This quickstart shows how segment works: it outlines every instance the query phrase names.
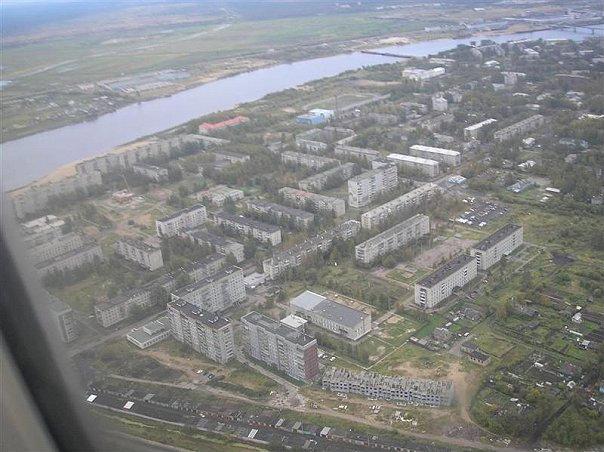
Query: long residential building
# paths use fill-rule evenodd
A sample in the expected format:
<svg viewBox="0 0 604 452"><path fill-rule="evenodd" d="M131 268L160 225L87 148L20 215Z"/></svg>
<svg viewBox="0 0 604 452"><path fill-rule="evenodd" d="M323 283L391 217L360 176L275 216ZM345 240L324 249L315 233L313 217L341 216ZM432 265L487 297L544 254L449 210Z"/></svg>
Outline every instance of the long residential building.
<svg viewBox="0 0 604 452"><path fill-rule="evenodd" d="M377 227L386 223L391 219L397 216L413 212L417 208L442 191L438 185L431 183L427 183L405 194L375 208L368 211L361 216L361 223L363 228L369 229Z"/></svg>
<svg viewBox="0 0 604 452"><path fill-rule="evenodd" d="M244 252L244 245L232 239L200 229L192 229L194 230L184 231L182 235L198 245L207 246L211 247L213 251L223 254L226 256L232 255L236 262L239 263L245 259Z"/></svg>
<svg viewBox="0 0 604 452"><path fill-rule="evenodd" d="M216 314L201 310L198 306L181 300L168 302L167 309L170 318L171 334L176 340L189 346L197 352L223 365L233 358L235 347L233 326L229 320Z"/></svg>
<svg viewBox="0 0 604 452"><path fill-rule="evenodd" d="M479 138L480 130L485 127L498 121L495 119L491 118L480 122L464 128L464 139L469 140L476 140Z"/></svg>
<svg viewBox="0 0 604 452"><path fill-rule="evenodd" d="M322 328L351 340L357 340L371 331L371 314L347 306L310 291L306 291L290 300L290 309L296 314Z"/></svg>
<svg viewBox="0 0 604 452"><path fill-rule="evenodd" d="M332 213L337 217L344 215L346 208L345 200L335 197L327 196L287 187L284 187L279 190L279 194L287 201L298 207L304 208L308 208L315 212L328 212Z"/></svg>
<svg viewBox="0 0 604 452"><path fill-rule="evenodd" d="M398 184L398 180L397 169L395 165L386 165L381 167L365 172L352 178L348 181L348 201L350 206L358 208L369 204L379 195L385 192L396 188Z"/></svg>
<svg viewBox="0 0 604 452"><path fill-rule="evenodd" d="M75 319L73 311L70 306L65 303L61 300L49 294L48 293L51 318L56 327L60 337L63 342L68 343L76 339L79 335L78 325Z"/></svg>
<svg viewBox="0 0 604 452"><path fill-rule="evenodd" d="M461 165L461 153L453 150L429 146L420 145L416 144L411 146L409 150L410 155L422 158L431 159L450 166L457 166Z"/></svg>
<svg viewBox="0 0 604 452"><path fill-rule="evenodd" d="M400 376L388 376L368 371L355 371L347 369L331 367L324 373L322 380L322 386L324 390L328 390L333 392L357 394L374 399L381 399L425 406L450 406L454 398L454 386L451 381L419 379Z"/></svg>
<svg viewBox="0 0 604 452"><path fill-rule="evenodd" d="M303 190L310 191L319 191L325 188L330 182L334 181L342 183L351 177L354 173L356 165L353 163L347 162L338 166L308 177L303 179L298 182L298 187Z"/></svg>
<svg viewBox="0 0 604 452"><path fill-rule="evenodd" d="M282 322L277 321L257 312L250 312L241 318L245 333L245 339L248 353L253 358L276 368L294 379L307 382L312 382L318 378L319 371L317 341L303 332L292 327Z"/></svg>
<svg viewBox="0 0 604 452"><path fill-rule="evenodd" d="M314 214L306 211L274 203L258 200L252 200L247 202L247 207L249 211L257 214L266 219L278 222L285 221L300 229L306 229L310 227L314 224Z"/></svg>
<svg viewBox="0 0 604 452"><path fill-rule="evenodd" d="M205 190L201 191L196 194L197 201L209 200L213 204L217 206L223 206L225 202L230 201L235 202L244 198L245 194L242 190L232 188L225 185L218 185Z"/></svg>
<svg viewBox="0 0 604 452"><path fill-rule="evenodd" d="M386 158L399 166L418 171L430 177L436 177L440 172L439 164L436 160L395 153L391 153Z"/></svg>
<svg viewBox="0 0 604 452"><path fill-rule="evenodd" d="M167 181L169 178L169 173L167 168L157 166L144 163L139 163L132 165L131 169L134 173L139 175L145 178L159 183L160 182Z"/></svg>
<svg viewBox="0 0 604 452"><path fill-rule="evenodd" d="M83 246L85 244L82 236L76 233L69 233L64 235L59 236L28 249L28 253L35 264L46 261L63 254L67 253Z"/></svg>
<svg viewBox="0 0 604 452"><path fill-rule="evenodd" d="M463 287L477 276L476 257L465 254L463 254L452 259L429 275L423 278L415 284L415 304L424 309L432 309L452 294L455 289Z"/></svg>
<svg viewBox="0 0 604 452"><path fill-rule="evenodd" d="M51 273L74 270L87 264L91 264L104 259L104 255L100 246L94 242L90 242L68 252L54 257L48 260L43 261L35 265L38 274L41 278Z"/></svg>
<svg viewBox="0 0 604 452"><path fill-rule="evenodd" d="M262 242L267 242L274 246L280 244L282 240L281 232L280 228L274 225L224 211L214 214L214 219L215 223L239 234L246 236L250 236Z"/></svg>
<svg viewBox="0 0 604 452"><path fill-rule="evenodd" d="M286 151L281 154L281 159L283 163L304 166L312 169L319 170L329 165L336 165L341 163L339 160L332 158L320 156L316 155L290 151Z"/></svg>
<svg viewBox="0 0 604 452"><path fill-rule="evenodd" d="M156 227L157 235L161 237L172 237L180 234L183 230L196 228L202 225L207 219L207 214L205 206L198 204L185 209L180 210L170 215L159 219L155 221Z"/></svg>
<svg viewBox="0 0 604 452"><path fill-rule="evenodd" d="M274 251L272 257L263 261L263 271L270 279L274 279L287 270L302 265L307 258L317 253L325 253L330 249L335 238L347 240L357 235L360 229L360 223L355 220L348 220L330 230L324 232L292 247L283 251Z"/></svg>
<svg viewBox="0 0 604 452"><path fill-rule="evenodd" d="M172 301L182 300L195 305L202 310L214 313L224 310L246 299L246 295L242 270L238 267L230 266L220 270L212 276L195 282L185 286L172 292L171 297Z"/></svg>
<svg viewBox="0 0 604 452"><path fill-rule="evenodd" d="M356 260L361 263L367 265L372 263L381 256L396 250L430 233L430 224L428 216L421 214L417 214L412 217L396 225L356 246L355 251Z"/></svg>
<svg viewBox="0 0 604 452"><path fill-rule="evenodd" d="M496 141L501 142L512 139L517 136L533 130L541 126L545 123L545 117L539 114L537 114L502 129L494 133L493 137Z"/></svg>
<svg viewBox="0 0 604 452"><path fill-rule="evenodd" d="M337 145L334 150L334 153L337 155L362 159L366 159L368 161L374 160L380 156L379 152L373 149L363 148L345 145Z"/></svg>
<svg viewBox="0 0 604 452"><path fill-rule="evenodd" d="M226 255L218 253L214 253L210 255L197 260L187 265L183 270L189 276L193 282L196 282L215 275L218 271L226 265Z"/></svg>
<svg viewBox="0 0 604 452"><path fill-rule="evenodd" d="M486 270L501 260L502 257L510 254L523 244L523 227L515 224L508 224L473 246L470 250L470 254L476 258L476 263L479 270Z"/></svg>
<svg viewBox="0 0 604 452"><path fill-rule="evenodd" d="M121 237L116 243L116 247L115 247L117 254L128 260L132 261L149 270L154 271L164 266L161 248L152 246L140 240L127 237Z"/></svg>
<svg viewBox="0 0 604 452"><path fill-rule="evenodd" d="M53 215L47 215L21 224L21 229L23 242L26 247L32 248L45 243L63 235L63 228L67 222Z"/></svg>

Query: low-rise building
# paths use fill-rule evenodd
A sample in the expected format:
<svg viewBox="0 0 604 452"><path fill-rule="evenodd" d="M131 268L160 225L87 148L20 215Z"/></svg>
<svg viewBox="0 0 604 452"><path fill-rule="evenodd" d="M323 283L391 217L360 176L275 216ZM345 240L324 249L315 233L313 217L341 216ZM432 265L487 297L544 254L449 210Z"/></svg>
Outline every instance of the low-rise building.
<svg viewBox="0 0 604 452"><path fill-rule="evenodd" d="M256 312L250 312L241 318L245 333L245 341L249 355L253 358L274 367L280 371L297 380L310 382L317 379L319 371L317 345L317 341L303 332L288 325Z"/></svg>
<svg viewBox="0 0 604 452"><path fill-rule="evenodd" d="M511 139L526 132L534 130L541 126L545 123L545 117L539 114L537 114L516 123L502 129L494 133L493 137L496 141L501 142Z"/></svg>
<svg viewBox="0 0 604 452"><path fill-rule="evenodd" d="M48 294L51 318L56 327L60 337L63 342L68 343L73 341L79 337L79 331L77 323L75 319L73 311L70 306L52 295Z"/></svg>
<svg viewBox="0 0 604 452"><path fill-rule="evenodd" d="M34 264L49 260L61 255L82 247L84 244L83 236L75 233L69 233L67 234L58 236L28 249L28 253Z"/></svg>
<svg viewBox="0 0 604 452"><path fill-rule="evenodd" d="M464 139L469 140L478 140L480 132L480 130L484 127L497 122L497 119L490 118L464 128Z"/></svg>
<svg viewBox="0 0 604 452"><path fill-rule="evenodd" d="M281 159L284 164L287 164L299 166L304 166L315 170L319 170L327 166L333 166L342 163L337 159L310 154L301 153L301 152L286 151L281 154Z"/></svg>
<svg viewBox="0 0 604 452"><path fill-rule="evenodd" d="M233 326L229 320L216 314L202 311L199 307L181 300L169 302L167 308L170 319L171 333L176 340L189 346L197 352L220 364L224 364L234 357L235 348Z"/></svg>
<svg viewBox="0 0 604 452"><path fill-rule="evenodd" d="M213 123L208 122L204 122L198 126L198 132L201 134L207 134L216 131L240 125L249 122L249 118L240 115L226 120Z"/></svg>
<svg viewBox="0 0 604 452"><path fill-rule="evenodd" d="M355 248L355 256L357 261L368 266L381 256L396 250L430 233L430 224L428 216L421 214L417 214L358 245Z"/></svg>
<svg viewBox="0 0 604 452"><path fill-rule="evenodd" d="M409 149L410 154L417 157L435 160L450 166L457 166L461 165L461 153L453 150L435 147L419 145L411 145Z"/></svg>
<svg viewBox="0 0 604 452"><path fill-rule="evenodd" d="M354 174L356 166L354 163L347 162L327 170L303 179L298 182L298 187L303 190L310 191L319 191L323 189L327 186L334 183L338 185L349 179Z"/></svg>
<svg viewBox="0 0 604 452"><path fill-rule="evenodd" d="M121 237L116 243L116 253L126 259L135 262L141 266L151 271L154 271L164 266L161 248L152 246L140 240L127 237Z"/></svg>
<svg viewBox="0 0 604 452"><path fill-rule="evenodd" d="M469 253L476 258L477 269L484 271L500 261L502 257L510 254L523 244L523 227L515 224L507 224L488 237L473 245Z"/></svg>
<svg viewBox="0 0 604 452"><path fill-rule="evenodd" d="M294 225L297 228L302 229L306 229L310 227L314 224L314 214L307 211L260 200L247 201L247 207L250 212L253 212L270 221L280 222L284 221Z"/></svg>
<svg viewBox="0 0 604 452"><path fill-rule="evenodd" d="M218 225L222 226L230 230L246 236L251 236L262 242L267 242L274 246L280 244L282 240L281 232L280 228L274 225L242 216L223 211L214 214L214 222Z"/></svg>
<svg viewBox="0 0 604 452"><path fill-rule="evenodd" d="M196 196L198 201L209 200L213 204L217 206L223 206L227 200L234 202L244 198L244 193L240 190L231 188L225 185L218 185L209 189L199 192Z"/></svg>
<svg viewBox="0 0 604 452"><path fill-rule="evenodd" d="M347 306L310 291L306 291L290 300L290 308L295 314L307 319L312 323L322 328L351 340L357 340L371 331L371 314Z"/></svg>
<svg viewBox="0 0 604 452"><path fill-rule="evenodd" d="M279 194L287 201L298 207L308 209L314 212L328 212L332 213L337 217L344 215L346 209L346 205L343 199L313 193L288 187L284 187L279 190Z"/></svg>
<svg viewBox="0 0 604 452"><path fill-rule="evenodd" d="M373 149L363 148L345 145L337 145L334 150L334 153L337 155L362 159L366 159L368 161L374 160L380 156L379 152Z"/></svg>
<svg viewBox="0 0 604 452"><path fill-rule="evenodd" d="M407 68L402 71L403 78L415 81L420 81L420 82L428 80L432 78L444 75L446 71L444 67L438 67L430 69Z"/></svg>
<svg viewBox="0 0 604 452"><path fill-rule="evenodd" d="M142 163L138 163L131 166L133 172L155 182L160 182L167 181L169 177L168 170L167 168L159 167L159 166Z"/></svg>
<svg viewBox="0 0 604 452"><path fill-rule="evenodd" d="M219 253L215 253L197 260L186 266L183 270L189 276L193 282L196 282L214 275L222 268L226 265L226 255Z"/></svg>
<svg viewBox="0 0 604 452"><path fill-rule="evenodd" d="M94 311L97 322L102 326L106 328L118 323L128 318L132 315L132 311L135 306L141 309L147 309L155 305L157 301L152 295L152 291L147 287L141 287L132 289L126 293L105 302L94 304Z"/></svg>
<svg viewBox="0 0 604 452"><path fill-rule="evenodd" d="M398 177L396 165L387 165L363 173L352 178L348 182L348 201L350 206L358 208L369 204L379 195L397 187L398 183Z"/></svg>
<svg viewBox="0 0 604 452"><path fill-rule="evenodd" d="M145 349L166 339L171 335L171 328L169 316L163 316L140 327L131 330L126 336L127 340L141 349Z"/></svg>
<svg viewBox="0 0 604 452"><path fill-rule="evenodd" d="M455 289L463 287L477 276L476 257L465 254L463 254L452 259L429 275L423 278L415 284L415 304L424 309L432 309L452 294Z"/></svg>
<svg viewBox="0 0 604 452"><path fill-rule="evenodd" d="M195 228L201 226L207 219L207 214L205 206L199 204L188 208L180 210L170 215L159 219L155 221L156 227L157 235L161 237L172 237L180 234L183 230Z"/></svg>
<svg viewBox="0 0 604 452"><path fill-rule="evenodd" d="M387 156L387 159L399 166L418 171L430 177L436 177L440 172L439 163L435 160L400 154L392 153Z"/></svg>
<svg viewBox="0 0 604 452"><path fill-rule="evenodd" d="M451 406L454 396L454 387L451 381L428 380L398 376L388 376L366 371L359 372L340 368L329 368L322 377L322 389L334 392L356 394L371 398L383 399L425 406Z"/></svg>
<svg viewBox="0 0 604 452"><path fill-rule="evenodd" d="M199 245L211 247L214 252L223 254L226 256L232 255L237 263L243 262L245 260L244 251L244 245L232 239L200 229L194 229L183 232L183 235L194 243Z"/></svg>
<svg viewBox="0 0 604 452"><path fill-rule="evenodd" d="M35 267L40 278L53 273L74 270L87 264L92 264L98 261L102 261L104 257L101 247L97 244L93 242L89 242L80 247L63 254L54 257L36 264Z"/></svg>

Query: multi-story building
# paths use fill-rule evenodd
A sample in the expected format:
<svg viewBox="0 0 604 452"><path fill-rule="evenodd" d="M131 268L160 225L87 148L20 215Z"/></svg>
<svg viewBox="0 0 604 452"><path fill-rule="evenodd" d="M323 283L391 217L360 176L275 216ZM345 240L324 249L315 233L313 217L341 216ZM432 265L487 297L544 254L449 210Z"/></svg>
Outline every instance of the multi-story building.
<svg viewBox="0 0 604 452"><path fill-rule="evenodd" d="M470 250L470 254L476 258L477 269L484 271L500 261L502 257L510 254L523 244L523 227L515 224L508 224L473 246Z"/></svg>
<svg viewBox="0 0 604 452"><path fill-rule="evenodd" d="M236 189L231 188L225 185L218 185L209 189L199 192L196 196L198 201L202 201L205 199L209 200L211 203L217 206L223 206L227 200L234 202L244 198L244 194L242 190Z"/></svg>
<svg viewBox="0 0 604 452"><path fill-rule="evenodd" d="M176 340L189 346L197 352L223 365L233 358L235 348L233 326L229 320L216 314L203 311L199 307L182 300L168 302L167 309L170 318L171 334Z"/></svg>
<svg viewBox="0 0 604 452"><path fill-rule="evenodd" d="M369 229L377 227L386 223L391 219L401 215L410 213L429 200L437 194L441 192L441 188L437 184L427 183L397 198L368 211L361 216L361 223L363 228Z"/></svg>
<svg viewBox="0 0 604 452"><path fill-rule="evenodd" d="M55 297L49 294L49 304L52 321L56 326L62 341L66 343L72 342L74 340L79 336L78 326L74 316L73 310L67 304Z"/></svg>
<svg viewBox="0 0 604 452"><path fill-rule="evenodd" d="M388 376L367 371L359 372L341 368L329 368L322 377L322 386L324 390L328 390L333 392L357 394L374 399L382 399L426 406L450 406L454 398L454 384L450 381L429 380L396 376Z"/></svg>
<svg viewBox="0 0 604 452"><path fill-rule="evenodd" d="M195 230L184 231L183 235L193 242L199 245L211 247L214 252L220 253L226 256L232 255L237 263L243 262L245 258L244 253L244 245L234 240L200 229L193 229Z"/></svg>
<svg viewBox="0 0 604 452"><path fill-rule="evenodd" d="M161 248L152 246L140 240L127 237L121 237L116 243L115 249L117 254L128 260L135 262L141 266L151 271L154 271L164 266Z"/></svg>
<svg viewBox="0 0 604 452"><path fill-rule="evenodd" d="M357 340L371 331L371 314L347 306L307 290L296 297L290 300L290 308L293 313L302 317L308 320L312 323L322 328L351 340Z"/></svg>
<svg viewBox="0 0 604 452"><path fill-rule="evenodd" d="M360 263L368 265L375 261L378 257L396 250L430 233L430 224L428 216L421 214L417 214L356 246L355 251L356 260Z"/></svg>
<svg viewBox="0 0 604 452"><path fill-rule="evenodd" d="M48 260L36 264L35 267L40 277L57 272L73 270L87 264L91 264L104 259L104 255L100 246L94 242L90 242L68 252L54 257Z"/></svg>
<svg viewBox="0 0 604 452"><path fill-rule="evenodd" d="M205 206L198 204L185 209L180 210L168 216L159 219L155 221L156 227L157 235L161 237L172 237L180 234L181 231L198 227L202 225L207 219L207 214Z"/></svg>
<svg viewBox="0 0 604 452"><path fill-rule="evenodd" d="M23 236L23 241L26 247L31 248L45 243L63 235L63 228L66 224L65 221L53 215L47 215L21 224L21 229Z"/></svg>
<svg viewBox="0 0 604 452"><path fill-rule="evenodd" d="M348 182L348 193L349 195L348 202L350 206L358 208L370 204L376 196L393 189L397 187L398 181L397 169L395 165L386 165L363 173L352 178Z"/></svg>
<svg viewBox="0 0 604 452"><path fill-rule="evenodd" d="M314 214L303 210L259 200L252 200L247 202L247 207L249 211L255 213L268 220L277 222L286 221L300 229L306 229L310 227L314 224Z"/></svg>
<svg viewBox="0 0 604 452"><path fill-rule="evenodd" d="M362 159L366 159L368 161L374 160L380 156L379 152L373 149L363 148L345 145L337 145L334 150L334 153L337 155Z"/></svg>
<svg viewBox="0 0 604 452"><path fill-rule="evenodd" d="M432 309L452 294L455 289L463 287L477 276L476 257L465 254L463 254L452 259L429 275L423 278L415 284L415 303L423 309Z"/></svg>
<svg viewBox="0 0 604 452"><path fill-rule="evenodd" d="M171 297L172 301L182 300L197 306L199 309L214 313L224 310L246 299L246 295L243 274L240 267L230 266L219 270L214 275L185 286L172 292Z"/></svg>
<svg viewBox="0 0 604 452"><path fill-rule="evenodd" d="M302 265L307 258L317 253L325 253L331 248L333 240L336 238L347 240L357 235L360 229L360 223L355 220L349 220L344 222L332 229L310 238L284 251L274 251L272 257L263 261L263 272L272 280L287 270Z"/></svg>
<svg viewBox="0 0 604 452"><path fill-rule="evenodd" d="M35 264L46 261L84 246L84 241L81 235L74 233L67 233L69 234L62 235L40 244L29 248L28 253Z"/></svg>
<svg viewBox="0 0 604 452"><path fill-rule="evenodd" d="M408 152L413 156L429 159L431 159L450 166L457 166L461 165L461 153L453 150L435 147L419 145L411 145Z"/></svg>
<svg viewBox="0 0 604 452"><path fill-rule="evenodd" d="M226 265L226 255L218 253L213 253L213 254L197 260L188 265L184 269L185 273L191 278L193 282L196 282L214 275L222 268Z"/></svg>
<svg viewBox="0 0 604 452"><path fill-rule="evenodd" d="M494 133L493 137L496 141L501 142L511 139L526 132L531 131L541 126L545 123L545 117L539 114L537 114L530 117L504 128Z"/></svg>
<svg viewBox="0 0 604 452"><path fill-rule="evenodd" d="M303 190L310 191L319 191L325 188L330 183L335 182L339 184L342 183L348 179L354 174L356 166L354 163L347 162L335 167L303 179L298 182L298 187Z"/></svg>
<svg viewBox="0 0 604 452"><path fill-rule="evenodd" d="M437 68L430 69L408 68L403 70L402 73L403 78L415 81L424 81L439 76L444 75L446 71L444 67L435 67Z"/></svg>
<svg viewBox="0 0 604 452"><path fill-rule="evenodd" d="M314 212L328 212L332 213L337 217L344 215L346 209L346 205L343 199L313 193L288 187L284 187L279 190L279 194L287 201L298 207L312 210Z"/></svg>
<svg viewBox="0 0 604 452"><path fill-rule="evenodd" d="M387 156L387 159L401 167L403 167L418 171L430 177L436 177L440 172L439 163L435 160L400 154L392 153Z"/></svg>
<svg viewBox="0 0 604 452"><path fill-rule="evenodd" d="M280 244L282 240L281 232L280 228L275 225L256 220L240 215L233 214L223 211L215 214L213 218L215 223L239 234L246 236L251 236L262 242L267 242L274 246Z"/></svg>
<svg viewBox="0 0 604 452"><path fill-rule="evenodd" d="M283 323L256 312L250 312L241 318L245 333L245 339L248 353L253 358L274 367L295 379L309 382L317 379L319 371L317 345L317 341L303 332Z"/></svg>
<svg viewBox="0 0 604 452"><path fill-rule="evenodd" d="M327 150L331 144L338 144L347 141L353 137L354 137L354 130L329 126L322 129L311 129L297 135L295 141L298 148L310 153L319 153Z"/></svg>
<svg viewBox="0 0 604 452"><path fill-rule="evenodd" d="M132 165L131 169L134 173L144 177L155 182L160 182L167 181L169 177L168 169L154 165L143 163L139 163Z"/></svg>
<svg viewBox="0 0 604 452"><path fill-rule="evenodd" d="M130 317L135 306L141 309L146 309L156 304L157 300L152 296L152 291L147 287L135 288L119 296L105 302L94 304L94 311L97 322L102 326L106 328L118 323Z"/></svg>
<svg viewBox="0 0 604 452"><path fill-rule="evenodd" d="M289 164L308 167L315 170L319 170L327 166L333 166L341 163L339 160L327 157L290 151L286 151L281 154L281 159L284 164Z"/></svg>
<svg viewBox="0 0 604 452"><path fill-rule="evenodd" d="M464 128L464 139L469 140L476 140L479 138L480 130L484 127L497 122L496 119L491 118L480 122Z"/></svg>
<svg viewBox="0 0 604 452"><path fill-rule="evenodd" d="M239 115L232 118L225 120L213 123L205 122L198 126L198 132L201 134L205 134L224 129L231 127L237 126L249 122L249 118L244 116Z"/></svg>

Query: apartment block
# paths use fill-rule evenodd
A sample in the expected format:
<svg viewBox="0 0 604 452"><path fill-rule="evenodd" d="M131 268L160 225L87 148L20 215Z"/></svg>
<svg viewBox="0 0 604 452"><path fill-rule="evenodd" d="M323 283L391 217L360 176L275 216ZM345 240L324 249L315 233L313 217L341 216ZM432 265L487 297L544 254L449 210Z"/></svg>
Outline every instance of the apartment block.
<svg viewBox="0 0 604 452"><path fill-rule="evenodd" d="M454 384L450 381L431 380L396 376L388 376L368 371L356 371L340 368L329 368L322 377L322 386L324 390L341 393L358 394L373 399L381 399L425 406L450 406L454 398Z"/></svg>
<svg viewBox="0 0 604 452"><path fill-rule="evenodd" d="M379 152L373 149L363 148L345 145L337 145L334 150L334 153L337 155L362 159L366 159L368 161L374 160L380 156Z"/></svg>
<svg viewBox="0 0 604 452"><path fill-rule="evenodd" d="M310 227L314 224L314 214L306 211L274 203L257 200L247 201L247 207L250 212L253 212L268 220L277 222L286 221L300 229L306 229Z"/></svg>
<svg viewBox="0 0 604 452"><path fill-rule="evenodd" d="M418 144L410 146L409 151L410 155L427 159L431 159L449 166L457 166L461 165L461 153L453 150L435 147L419 145Z"/></svg>
<svg viewBox="0 0 604 452"><path fill-rule="evenodd" d="M400 154L392 153L387 156L387 159L396 164L397 166L406 168L417 171L429 177L436 177L440 172L439 163L435 160Z"/></svg>
<svg viewBox="0 0 604 452"><path fill-rule="evenodd" d="M220 364L224 364L234 357L235 344L233 326L229 320L216 314L203 311L197 306L181 300L169 302L167 307L171 328L171 334L176 340L189 346L197 352Z"/></svg>
<svg viewBox="0 0 604 452"><path fill-rule="evenodd" d="M180 210L170 215L159 219L155 221L156 227L157 235L161 237L172 237L180 234L183 230L196 228L202 225L207 219L207 214L205 206L199 204L188 208Z"/></svg>
<svg viewBox="0 0 604 452"><path fill-rule="evenodd" d="M333 166L341 163L339 160L327 157L290 151L286 151L281 154L281 159L284 164L289 164L308 167L315 170L319 170L327 166Z"/></svg>
<svg viewBox="0 0 604 452"><path fill-rule="evenodd" d="M167 181L169 177L168 169L163 167L142 163L133 164L131 168L134 173L144 177L155 182L160 182Z"/></svg>
<svg viewBox="0 0 604 452"><path fill-rule="evenodd" d="M330 183L334 181L342 183L348 179L354 174L356 166L354 163L347 162L335 167L303 179L298 182L298 187L303 190L310 191L319 191L325 188Z"/></svg>
<svg viewBox="0 0 604 452"><path fill-rule="evenodd" d="M309 209L315 212L327 212L332 213L337 217L344 215L346 208L346 202L342 199L313 193L288 187L284 187L279 190L279 194L287 201L298 207Z"/></svg>
<svg viewBox="0 0 604 452"><path fill-rule="evenodd" d="M297 135L295 141L298 148L310 153L319 153L327 150L330 145L339 143L348 139L354 138L354 130L329 126L322 129L311 129Z"/></svg>
<svg viewBox="0 0 604 452"><path fill-rule="evenodd" d="M301 317L322 328L351 340L357 340L371 331L371 314L347 306L310 291L306 291L290 300L290 308L293 313Z"/></svg>
<svg viewBox="0 0 604 452"><path fill-rule="evenodd" d="M480 130L484 127L497 122L497 119L490 118L480 122L464 128L464 139L469 140L476 140L479 138Z"/></svg>
<svg viewBox="0 0 604 452"><path fill-rule="evenodd" d="M282 240L281 232L280 228L274 225L242 216L223 211L215 214L213 218L215 223L239 234L246 236L250 236L262 242L269 243L273 246L280 244Z"/></svg>
<svg viewBox="0 0 604 452"><path fill-rule="evenodd" d="M65 221L53 215L47 215L21 224L21 231L25 247L32 248L45 243L63 235L63 228L66 224Z"/></svg>
<svg viewBox="0 0 604 452"><path fill-rule="evenodd" d="M541 126L545 123L545 117L539 114L537 114L504 128L494 133L493 137L496 141L501 142L512 139L517 136L536 129Z"/></svg>
<svg viewBox="0 0 604 452"><path fill-rule="evenodd" d="M508 224L473 246L470 250L470 254L475 257L478 270L486 270L500 261L502 257L510 254L523 244L523 227L515 224Z"/></svg>
<svg viewBox="0 0 604 452"><path fill-rule="evenodd" d="M398 181L397 169L395 165L387 165L382 167L365 172L352 178L348 182L348 192L349 196L348 201L349 205L356 208L368 205L379 195L397 187Z"/></svg>
<svg viewBox="0 0 604 452"><path fill-rule="evenodd" d="M136 263L152 272L164 266L161 248L152 246L140 240L126 237L121 237L115 244L116 253L126 259Z"/></svg>
<svg viewBox="0 0 604 452"><path fill-rule="evenodd" d="M423 81L428 80L432 78L444 75L446 71L444 67L438 67L431 69L407 68L402 71L402 76L403 78L415 81Z"/></svg>
<svg viewBox="0 0 604 452"><path fill-rule="evenodd" d="M48 260L36 264L35 267L40 277L43 277L49 274L76 269L85 265L95 263L97 260L102 261L104 257L101 247L93 241L66 253L54 257Z"/></svg>
<svg viewBox="0 0 604 452"><path fill-rule="evenodd" d="M245 332L245 339L248 353L253 358L276 368L291 377L301 381L310 382L317 379L319 371L317 345L317 340L284 323L275 320L256 312L251 312L240 318Z"/></svg>
<svg viewBox="0 0 604 452"><path fill-rule="evenodd" d="M428 216L421 214L417 214L358 245L355 248L355 256L357 261L368 266L381 256L394 251L430 233L430 224Z"/></svg>
<svg viewBox="0 0 604 452"><path fill-rule="evenodd" d="M407 214L412 212L426 202L442 191L438 185L431 183L427 183L399 197L368 211L361 216L361 223L363 228L369 229L381 226L397 216Z"/></svg>
<svg viewBox="0 0 604 452"><path fill-rule="evenodd" d="M70 306L48 293L51 318L56 327L60 337L63 342L68 343L76 339L79 335L78 325L75 319L73 311Z"/></svg>
<svg viewBox="0 0 604 452"><path fill-rule="evenodd" d="M211 247L214 252L223 254L226 256L232 255L237 263L243 262L245 260L244 251L244 245L232 239L228 238L200 229L183 231L183 235L193 242L199 245Z"/></svg>
<svg viewBox="0 0 604 452"><path fill-rule="evenodd" d="M226 265L226 255L218 253L214 253L210 255L192 262L183 269L187 275L191 278L193 282L196 282L214 275L222 268Z"/></svg>
<svg viewBox="0 0 604 452"><path fill-rule="evenodd" d="M269 279L273 279L277 277L288 269L295 268L303 264L306 259L317 253L326 253L331 247L333 240L336 238L347 240L357 235L360 230L360 223L355 220L349 220L344 222L332 229L310 238L288 249L281 251L274 251L272 257L263 261L263 270Z"/></svg>
<svg viewBox="0 0 604 452"><path fill-rule="evenodd" d="M153 298L151 289L147 287L135 288L119 296L105 302L94 304L94 312L97 322L102 326L106 328L118 323L130 317L133 309L136 306L142 309L147 309L155 305L157 301Z"/></svg>
<svg viewBox="0 0 604 452"><path fill-rule="evenodd" d="M244 198L244 194L242 190L231 188L225 185L218 185L209 189L199 192L196 196L198 201L209 200L213 204L217 206L223 206L227 200L234 202Z"/></svg>
<svg viewBox="0 0 604 452"><path fill-rule="evenodd" d="M199 309L213 313L224 310L246 299L246 295L242 270L238 267L230 266L220 270L212 276L185 286L172 292L171 297L172 301L182 300L197 306Z"/></svg>
<svg viewBox="0 0 604 452"><path fill-rule="evenodd" d="M76 250L84 245L84 241L81 235L74 233L67 233L69 234L62 235L28 249L28 253L34 263L35 264L52 259L60 255Z"/></svg>
<svg viewBox="0 0 604 452"><path fill-rule="evenodd" d="M452 259L429 275L423 278L415 284L415 303L423 309L432 309L452 294L455 289L463 287L477 276L476 257L464 254Z"/></svg>

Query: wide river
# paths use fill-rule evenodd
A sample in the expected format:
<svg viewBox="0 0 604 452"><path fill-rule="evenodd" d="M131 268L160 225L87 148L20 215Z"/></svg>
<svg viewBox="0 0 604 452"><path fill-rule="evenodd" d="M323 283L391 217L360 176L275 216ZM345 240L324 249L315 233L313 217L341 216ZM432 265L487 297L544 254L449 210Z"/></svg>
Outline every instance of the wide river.
<svg viewBox="0 0 604 452"><path fill-rule="evenodd" d="M237 75L212 82L166 97L127 106L93 120L46 131L1 144L0 156L2 183L4 189L14 188L32 181L65 164L103 154L112 148L144 136L162 131L209 113L230 109L241 103L257 100L268 94L297 86L311 81L367 66L393 62L394 58L353 52L329 57L311 59L288 64L282 64ZM481 40L481 35L463 39L442 39L382 48L376 50L420 57L435 54L472 41ZM582 40L592 35L589 31L564 29L502 35L488 38L498 42L525 39L565 39Z"/></svg>

